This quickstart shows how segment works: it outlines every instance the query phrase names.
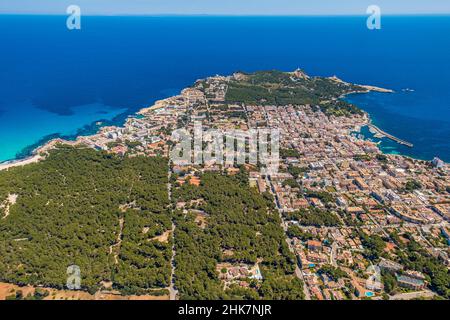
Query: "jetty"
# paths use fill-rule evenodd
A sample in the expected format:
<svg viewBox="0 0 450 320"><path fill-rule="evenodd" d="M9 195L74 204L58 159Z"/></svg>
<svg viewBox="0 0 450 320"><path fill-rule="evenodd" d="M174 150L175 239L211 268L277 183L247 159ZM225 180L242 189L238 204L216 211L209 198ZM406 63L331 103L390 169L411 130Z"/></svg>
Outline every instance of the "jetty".
<svg viewBox="0 0 450 320"><path fill-rule="evenodd" d="M384 131L372 124L368 124L368 127L380 135L390 139L398 143L406 146L412 148L414 145L411 143L404 140L398 138Z"/></svg>

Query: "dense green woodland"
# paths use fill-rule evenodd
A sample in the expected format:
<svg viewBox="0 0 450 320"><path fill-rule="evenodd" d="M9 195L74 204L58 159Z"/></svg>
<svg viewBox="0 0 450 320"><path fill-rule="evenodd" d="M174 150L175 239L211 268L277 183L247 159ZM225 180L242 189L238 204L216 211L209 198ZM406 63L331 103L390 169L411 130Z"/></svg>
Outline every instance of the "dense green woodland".
<svg viewBox="0 0 450 320"><path fill-rule="evenodd" d="M292 212L288 212L284 213L285 218L289 220L297 221L301 225L306 226L323 227L321 226L330 227L337 227L341 225L341 223L336 215L332 212L312 207L307 208L309 209L301 209L298 211Z"/></svg>
<svg viewBox="0 0 450 320"><path fill-rule="evenodd" d="M292 74L279 71L261 71L256 73L246 74L246 80L233 80L228 83L228 88L226 96L226 102L231 104L234 103L252 105L304 105L309 104L314 106L316 110L322 110L326 115L343 116L347 116L353 114L362 114L362 111L355 106L347 102L337 99L341 96L355 91L362 91L365 89L358 86L336 81L326 78L317 77L309 78L297 78Z"/></svg>
<svg viewBox="0 0 450 320"><path fill-rule="evenodd" d="M425 274L429 283L430 288L446 299L450 299L450 272L444 264L435 257L431 255L415 241L411 236L407 235L409 241L407 245L406 245L399 241L397 236L394 234L394 240L401 250L398 250L399 259L400 263L404 264L406 268L421 272Z"/></svg>
<svg viewBox="0 0 450 320"><path fill-rule="evenodd" d="M171 242L165 244L150 239L171 228L171 218L168 210L167 177L167 159L138 157L134 158L121 158L92 150L58 146L45 161L0 172L0 200L6 199L9 193L18 195L17 203L12 205L8 217L0 220L0 280L20 284L32 284L60 288L65 286L67 277L66 268L74 264L81 268L82 288L91 292L98 290L102 281L113 281L114 287L126 292L140 293L147 288L165 287L169 284L170 270ZM120 231L120 218L124 221L120 248L112 247L118 242ZM117 249L118 256L116 264L114 254ZM143 232L143 228L148 228L148 233ZM4 209L0 214L4 216Z"/></svg>
<svg viewBox="0 0 450 320"><path fill-rule="evenodd" d="M64 289L67 280L66 267L75 264L81 268L82 289L93 293L101 288L101 283L111 281L114 288L125 294L149 294L149 289L166 288L170 282L173 237L169 237L166 243L153 238L171 229L172 221L167 190L167 159L142 157L122 158L89 149L58 146L45 161L0 172L0 199L4 200L13 194L18 196L7 217L0 220L0 280L22 285L29 284ZM177 226L175 234L176 254L176 284L182 298L299 299L303 298L302 283L294 276L295 258L289 251L272 198L269 194L262 195L249 187L247 174L243 172L234 177L211 174L202 175L200 187L188 185L174 191L175 201L205 199L199 208L207 213L207 226L202 230L195 221L195 214L176 211L173 218ZM248 289L234 285L225 291L216 268L218 263L223 261L253 264L258 262L264 277L263 282L252 281ZM224 250L232 251L233 255L227 257L223 255ZM5 216L5 209L1 209L1 217Z"/></svg>
<svg viewBox="0 0 450 320"><path fill-rule="evenodd" d="M197 187L186 184L173 191L174 202L187 202L194 200L203 199L203 203L197 206L195 210L203 210L207 215L207 225L204 230L195 223L196 212L187 213L176 212L176 220L177 228L175 233L176 249L176 286L180 293L182 299L254 299L258 298L271 299L303 299L302 282L293 275L295 264L295 256L289 251L281 225L281 220L275 209L272 197L268 194L262 195L248 186L248 177L242 172L234 177L208 173L201 176L201 186ZM258 260L264 279L261 283L251 283L248 289L235 286L224 291L216 269L218 263L223 262L255 264ZM224 251L233 252L233 255L224 255Z"/></svg>

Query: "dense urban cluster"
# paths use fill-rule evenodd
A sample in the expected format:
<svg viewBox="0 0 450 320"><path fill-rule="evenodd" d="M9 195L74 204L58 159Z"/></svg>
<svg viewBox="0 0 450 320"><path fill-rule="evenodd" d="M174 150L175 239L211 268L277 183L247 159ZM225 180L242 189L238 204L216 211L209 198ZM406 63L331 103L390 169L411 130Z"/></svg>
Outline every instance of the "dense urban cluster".
<svg viewBox="0 0 450 320"><path fill-rule="evenodd" d="M152 182L153 176L138 175L142 184L125 198L113 202L120 209L111 212L125 238L117 247L116 231L104 235L111 246L112 259L103 249L102 257L114 271L113 288L125 294L152 288L167 288L171 298L194 299L242 298L247 299L391 299L450 298L450 227L450 201L449 166L437 158L432 161L421 161L402 156L382 154L375 142L360 138L360 129L370 124L370 118L355 106L341 100L342 96L353 92L387 91L379 88L348 84L337 78L311 78L300 70L289 73L274 71L251 74L237 73L229 77L217 76L198 81L179 95L160 101L127 120L123 127L105 127L96 135L80 138L73 144L101 150L103 157L110 155L114 161L134 159L169 159L170 151L177 142L171 133L181 127L193 133L195 123L201 123L204 130L215 129L221 132L267 128L281 130L279 172L269 173L262 170L262 163L232 164L214 161L180 164L169 161L158 177L158 183ZM19 215L22 193L0 190L4 201L0 208L7 222L11 215ZM115 177L114 190L122 190L124 186L120 179L131 180L127 177ZM147 182L160 194L148 198ZM201 147L207 150L212 142L205 138ZM39 170L38 165L23 170ZM152 237L164 237L159 241L151 241ZM34 277L22 275L29 281ZM102 281L112 279L103 275ZM159 270L155 277L153 267Z"/></svg>

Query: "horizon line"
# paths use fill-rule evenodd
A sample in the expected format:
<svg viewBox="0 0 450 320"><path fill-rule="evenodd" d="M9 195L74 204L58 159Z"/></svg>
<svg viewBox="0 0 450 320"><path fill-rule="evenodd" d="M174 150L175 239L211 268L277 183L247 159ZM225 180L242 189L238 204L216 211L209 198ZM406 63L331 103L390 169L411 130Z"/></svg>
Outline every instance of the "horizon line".
<svg viewBox="0 0 450 320"><path fill-rule="evenodd" d="M103 16L108 17L177 17L366 17L370 15L366 14L353 14L349 13L321 14L317 13L305 14L233 14L229 13L225 14L191 13L187 14L179 13L181 14L173 13L154 13L156 14L148 13L113 13L109 14L105 13L82 13L83 16L92 16L99 17ZM21 12L16 13L12 12L0 12L0 15L21 16L67 16L70 14L62 13L43 13ZM450 12L446 13L384 13L383 16L450 16Z"/></svg>

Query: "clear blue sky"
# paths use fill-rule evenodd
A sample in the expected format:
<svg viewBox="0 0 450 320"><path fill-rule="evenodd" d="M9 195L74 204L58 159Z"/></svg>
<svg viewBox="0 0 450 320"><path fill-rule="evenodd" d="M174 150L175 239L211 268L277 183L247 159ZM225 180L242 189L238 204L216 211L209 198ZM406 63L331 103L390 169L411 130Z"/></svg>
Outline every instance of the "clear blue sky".
<svg viewBox="0 0 450 320"><path fill-rule="evenodd" d="M341 14L365 15L367 6L374 4L381 7L382 13L389 14L450 14L450 0L0 0L0 13L60 14L65 14L66 9L70 4L80 5L83 14L117 15L140 14L148 15L169 14L205 14L228 15L321 15Z"/></svg>

